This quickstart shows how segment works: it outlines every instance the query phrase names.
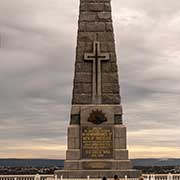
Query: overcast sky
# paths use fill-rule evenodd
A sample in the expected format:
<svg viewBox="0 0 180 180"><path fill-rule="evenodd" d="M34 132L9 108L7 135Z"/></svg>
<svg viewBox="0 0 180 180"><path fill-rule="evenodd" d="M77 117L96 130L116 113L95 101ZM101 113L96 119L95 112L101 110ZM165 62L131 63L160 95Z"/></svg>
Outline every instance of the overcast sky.
<svg viewBox="0 0 180 180"><path fill-rule="evenodd" d="M72 88L75 54L79 0L0 0L0 116L0 158L65 158L66 140L66 129L69 122L69 117ZM113 12L113 18L116 41L122 101L124 110L124 122L128 128L128 145L131 158L158 157L164 158L171 157L180 158L180 39L180 0L112 0Z"/></svg>

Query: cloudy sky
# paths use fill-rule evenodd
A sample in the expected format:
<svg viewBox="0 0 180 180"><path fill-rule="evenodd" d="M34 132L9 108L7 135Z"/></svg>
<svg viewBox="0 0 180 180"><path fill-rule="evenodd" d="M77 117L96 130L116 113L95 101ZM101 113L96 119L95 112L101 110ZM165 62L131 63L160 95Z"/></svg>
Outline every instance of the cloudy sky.
<svg viewBox="0 0 180 180"><path fill-rule="evenodd" d="M66 140L66 129L69 122L69 117L75 55L76 38L79 0L0 0L0 147L0 158L65 158ZM124 121L128 128L128 141L131 158L159 157L163 158L172 157L180 158L180 46L180 0L112 0L114 25L120 78L121 93L124 110Z"/></svg>

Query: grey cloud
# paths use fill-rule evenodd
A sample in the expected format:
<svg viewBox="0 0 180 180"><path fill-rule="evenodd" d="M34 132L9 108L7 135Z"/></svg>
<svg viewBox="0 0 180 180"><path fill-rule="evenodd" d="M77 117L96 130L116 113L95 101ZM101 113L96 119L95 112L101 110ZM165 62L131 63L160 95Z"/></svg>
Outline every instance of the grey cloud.
<svg viewBox="0 0 180 180"><path fill-rule="evenodd" d="M5 150L9 156L13 155L15 148L23 144L43 145L46 146L50 145L55 146L66 144L66 129L69 122L69 116L73 79L78 11L78 1L64 0L65 1L47 0L32 1L26 0L22 2L15 0L2 0L0 3L0 26L1 30L0 67L0 143L3 147L0 153L5 154ZM114 21L120 78L121 93L124 110L124 122L127 124L129 133L129 143L133 145L156 146L160 144L167 147L170 146L176 147L180 144L173 130L179 127L180 110L179 81L179 47L179 35L178 31L180 24L178 19L180 3L176 0L172 0L153 2L149 0L138 0L130 1L112 0L113 7ZM38 149L31 153L36 157L60 157L57 150L49 151L44 149L44 154L39 153ZM139 136L132 136L131 133L138 132L142 130L151 131L153 135ZM158 129L162 129L162 136L158 135L156 139L154 134ZM23 148L16 152L30 154L29 150ZM166 129L173 131L171 136L165 135Z"/></svg>

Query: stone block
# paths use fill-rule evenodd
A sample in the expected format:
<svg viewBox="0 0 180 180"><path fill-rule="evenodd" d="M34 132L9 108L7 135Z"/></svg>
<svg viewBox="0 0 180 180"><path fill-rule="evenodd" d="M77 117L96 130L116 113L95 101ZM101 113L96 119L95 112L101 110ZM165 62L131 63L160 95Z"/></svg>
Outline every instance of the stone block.
<svg viewBox="0 0 180 180"><path fill-rule="evenodd" d="M96 13L92 12L81 12L81 14L79 20L81 22L94 22L96 19Z"/></svg>
<svg viewBox="0 0 180 180"><path fill-rule="evenodd" d="M80 114L80 106L78 105L72 105L71 112L71 114Z"/></svg>
<svg viewBox="0 0 180 180"><path fill-rule="evenodd" d="M106 31L113 32L113 26L111 22L106 22Z"/></svg>
<svg viewBox="0 0 180 180"><path fill-rule="evenodd" d="M109 52L108 47L108 42L101 42L100 45L101 52Z"/></svg>
<svg viewBox="0 0 180 180"><path fill-rule="evenodd" d="M114 153L114 158L117 160L128 160L128 150L116 150L115 148Z"/></svg>
<svg viewBox="0 0 180 180"><path fill-rule="evenodd" d="M73 104L91 104L92 102L92 95L90 94L77 94L73 93L72 105Z"/></svg>
<svg viewBox="0 0 180 180"><path fill-rule="evenodd" d="M117 138L126 138L126 127L122 125L115 125L114 128L114 137Z"/></svg>
<svg viewBox="0 0 180 180"><path fill-rule="evenodd" d="M87 10L90 11L96 11L94 12L100 11L104 11L104 3L88 3L87 6Z"/></svg>
<svg viewBox="0 0 180 180"><path fill-rule="evenodd" d="M79 41L77 44L77 50L79 51L76 51L82 53L87 52L92 52L93 48L93 42L89 42Z"/></svg>
<svg viewBox="0 0 180 180"><path fill-rule="evenodd" d="M130 161L131 160L119 160L114 162L116 163L114 165L116 166L113 168L121 170L125 170L132 169L132 165Z"/></svg>
<svg viewBox="0 0 180 180"><path fill-rule="evenodd" d="M123 124L122 115L123 114L115 114L114 117L114 121L115 125L120 125L118 124L122 125Z"/></svg>
<svg viewBox="0 0 180 180"><path fill-rule="evenodd" d="M92 62L86 62L88 61L84 62L80 62L76 63L75 67L76 65L76 72L86 72L91 73L92 71Z"/></svg>
<svg viewBox="0 0 180 180"><path fill-rule="evenodd" d="M114 138L114 149L126 149L126 137L124 138Z"/></svg>
<svg viewBox="0 0 180 180"><path fill-rule="evenodd" d="M103 83L102 86L102 93L119 93L119 87L118 83Z"/></svg>
<svg viewBox="0 0 180 180"><path fill-rule="evenodd" d="M84 54L82 53L77 53L77 48L76 51L76 62L84 62ZM75 70L76 72L76 69Z"/></svg>
<svg viewBox="0 0 180 180"><path fill-rule="evenodd" d="M102 96L102 104L120 104L121 100L120 99L120 95L118 94L107 94L103 93Z"/></svg>
<svg viewBox="0 0 180 180"><path fill-rule="evenodd" d="M110 60L111 62L115 62L116 64L117 58L117 57L115 53L113 52L111 52L110 55Z"/></svg>
<svg viewBox="0 0 180 180"><path fill-rule="evenodd" d="M114 113L117 114L123 114L123 110L121 105L116 105L118 106L114 106Z"/></svg>
<svg viewBox="0 0 180 180"><path fill-rule="evenodd" d="M70 125L79 125L80 123L80 114L71 114L71 118Z"/></svg>
<svg viewBox="0 0 180 180"><path fill-rule="evenodd" d="M105 31L106 27L104 22L88 22L86 27L88 32L101 32Z"/></svg>
<svg viewBox="0 0 180 180"><path fill-rule="evenodd" d="M82 32L86 31L86 22L79 22L79 27L78 29L81 33Z"/></svg>
<svg viewBox="0 0 180 180"><path fill-rule="evenodd" d="M118 74L116 73L102 73L102 84L105 83L116 83L118 85L119 84L118 81L119 83L118 78Z"/></svg>
<svg viewBox="0 0 180 180"><path fill-rule="evenodd" d="M104 5L104 10L106 11L110 11L111 13L111 4L106 2Z"/></svg>
<svg viewBox="0 0 180 180"><path fill-rule="evenodd" d="M80 158L80 150L67 150L66 153L66 159L69 160L79 160Z"/></svg>
<svg viewBox="0 0 180 180"><path fill-rule="evenodd" d="M74 78L75 83L91 83L92 81L92 77L91 73L85 72L76 72L75 75L75 80Z"/></svg>
<svg viewBox="0 0 180 180"><path fill-rule="evenodd" d="M102 73L106 73L117 72L117 64L116 63L106 62L105 62L100 63L102 64L102 70L101 68L102 72Z"/></svg>
<svg viewBox="0 0 180 180"><path fill-rule="evenodd" d="M68 137L68 149L79 149L80 147L80 141L79 143L80 139L78 138Z"/></svg>
<svg viewBox="0 0 180 180"><path fill-rule="evenodd" d="M107 12L103 11L105 12L99 12L97 13L98 19L102 21L102 20L107 21L112 21L111 12Z"/></svg>
<svg viewBox="0 0 180 180"><path fill-rule="evenodd" d="M70 125L68 128L68 137L71 138L79 138L80 132L79 125Z"/></svg>
<svg viewBox="0 0 180 180"><path fill-rule="evenodd" d="M80 6L80 11L86 11L87 9L87 3L82 3L81 1Z"/></svg>
<svg viewBox="0 0 180 180"><path fill-rule="evenodd" d="M111 42L101 42L101 51L104 52L115 52L115 44Z"/></svg>
<svg viewBox="0 0 180 180"><path fill-rule="evenodd" d="M98 32L97 35L97 40L101 42L109 42L107 41L111 42L114 42L114 36L112 32Z"/></svg>
<svg viewBox="0 0 180 180"><path fill-rule="evenodd" d="M96 40L96 33L92 32L78 32L78 40L84 42L91 42Z"/></svg>
<svg viewBox="0 0 180 180"><path fill-rule="evenodd" d="M70 160L66 160L64 163L64 169L71 170L78 170L79 168L79 162L77 161Z"/></svg>
<svg viewBox="0 0 180 180"><path fill-rule="evenodd" d="M74 86L74 93L78 93L76 94L83 93L91 93L92 91L92 87L91 83L75 83Z"/></svg>

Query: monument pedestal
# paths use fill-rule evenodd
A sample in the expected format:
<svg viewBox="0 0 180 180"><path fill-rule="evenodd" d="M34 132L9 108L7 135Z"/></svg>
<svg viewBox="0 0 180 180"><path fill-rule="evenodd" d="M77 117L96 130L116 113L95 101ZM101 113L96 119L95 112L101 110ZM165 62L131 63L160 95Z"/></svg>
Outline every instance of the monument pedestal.
<svg viewBox="0 0 180 180"><path fill-rule="evenodd" d="M133 170L131 162L128 158L128 151L126 148L126 127L122 123L122 107L119 105L73 105L71 113L71 122L68 128L68 149L66 152L66 159L64 163L64 170L55 171L55 173L58 177L62 176L66 178L84 178L88 176L93 177L112 177L117 174L119 177L123 177L127 174L127 177L136 178L140 177L141 171Z"/></svg>

